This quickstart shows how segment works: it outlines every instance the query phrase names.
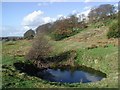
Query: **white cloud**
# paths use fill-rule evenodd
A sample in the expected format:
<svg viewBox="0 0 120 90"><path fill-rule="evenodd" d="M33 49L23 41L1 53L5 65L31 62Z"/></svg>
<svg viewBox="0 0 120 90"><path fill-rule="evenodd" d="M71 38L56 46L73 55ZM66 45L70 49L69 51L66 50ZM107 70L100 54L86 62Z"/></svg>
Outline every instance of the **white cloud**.
<svg viewBox="0 0 120 90"><path fill-rule="evenodd" d="M30 29L34 29L38 27L40 25L50 22L55 21L55 18L45 17L42 15L45 13L39 10L37 11L35 11L29 14L23 18L22 25L25 27L22 27L26 30Z"/></svg>
<svg viewBox="0 0 120 90"><path fill-rule="evenodd" d="M87 6L82 9L85 10L91 9L91 6Z"/></svg>
<svg viewBox="0 0 120 90"><path fill-rule="evenodd" d="M88 16L88 15L91 9L89 9L80 13L83 14L86 16Z"/></svg>
<svg viewBox="0 0 120 90"><path fill-rule="evenodd" d="M86 16L84 17L87 17L92 7L91 6L87 6L83 8L84 11L78 13L77 11L77 17L78 17L83 14Z"/></svg>
<svg viewBox="0 0 120 90"><path fill-rule="evenodd" d="M115 4L113 5L118 8L118 3L117 3Z"/></svg>
<svg viewBox="0 0 120 90"><path fill-rule="evenodd" d="M57 15L57 18L56 19L62 18L60 17L66 18L66 16L61 14Z"/></svg>
<svg viewBox="0 0 120 90"><path fill-rule="evenodd" d="M21 27L17 27L13 26L15 27L11 26L7 26L6 25L2 26L2 34L3 38L5 36L23 36L24 32L24 31Z"/></svg>
<svg viewBox="0 0 120 90"><path fill-rule="evenodd" d="M61 17L67 18L65 17L67 16L61 15L63 14L58 15L54 18L48 17L43 16L44 12L43 12L39 10L37 11L35 11L29 14L24 17L22 23L21 23L23 27L23 28L25 31L31 29L35 30L38 26L46 23L53 22L57 19Z"/></svg>
<svg viewBox="0 0 120 90"><path fill-rule="evenodd" d="M85 75L86 79L92 82L93 82L97 81L101 79L101 77L97 77L92 75L88 73L83 74Z"/></svg>
<svg viewBox="0 0 120 90"><path fill-rule="evenodd" d="M73 10L72 13L73 14L75 14L79 12L77 10Z"/></svg>
<svg viewBox="0 0 120 90"><path fill-rule="evenodd" d="M55 18L45 17L43 19L44 23L47 23L55 21Z"/></svg>
<svg viewBox="0 0 120 90"><path fill-rule="evenodd" d="M28 30L31 28L28 26L24 26L23 29Z"/></svg>
<svg viewBox="0 0 120 90"><path fill-rule="evenodd" d="M57 16L58 18L63 17L63 15L61 14Z"/></svg>
<svg viewBox="0 0 120 90"><path fill-rule="evenodd" d="M118 9L118 3L117 3L115 4L114 4L116 12L120 11Z"/></svg>
<svg viewBox="0 0 120 90"><path fill-rule="evenodd" d="M23 18L22 26L23 25L28 25L32 23L40 17L43 13L42 11L38 10L39 11L35 11L29 14Z"/></svg>
<svg viewBox="0 0 120 90"><path fill-rule="evenodd" d="M91 7L89 6L87 6L83 8L84 11L79 13L78 12L76 16L80 19L78 19L79 22L83 20L84 19L88 20L88 18L89 20L88 15L91 10ZM83 13L85 16L82 16Z"/></svg>

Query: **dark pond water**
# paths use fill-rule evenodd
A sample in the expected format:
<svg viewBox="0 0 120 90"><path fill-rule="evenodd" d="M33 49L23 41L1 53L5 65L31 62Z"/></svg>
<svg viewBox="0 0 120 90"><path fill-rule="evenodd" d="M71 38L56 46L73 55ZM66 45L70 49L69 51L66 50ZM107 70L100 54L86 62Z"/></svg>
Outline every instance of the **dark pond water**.
<svg viewBox="0 0 120 90"><path fill-rule="evenodd" d="M57 82L68 83L75 83L79 82L84 83L92 82L99 81L103 78L105 77L105 76L99 73L100 74L96 73L90 72L92 73L85 71L78 69L80 70L73 70L75 71L68 70L54 69L47 69L45 70L41 71L43 72L38 72L38 74L42 79L53 82Z"/></svg>
<svg viewBox="0 0 120 90"><path fill-rule="evenodd" d="M59 67L52 69L53 68L43 69L41 70L30 64L23 63L21 62L17 62L19 63L14 63L15 68L19 70L21 71L19 72L23 72L31 76L35 76L47 81L55 82L68 83L76 83L78 82L85 83L99 81L107 76L106 75L106 74L96 70L84 66L80 67L81 66L73 68L67 67Z"/></svg>

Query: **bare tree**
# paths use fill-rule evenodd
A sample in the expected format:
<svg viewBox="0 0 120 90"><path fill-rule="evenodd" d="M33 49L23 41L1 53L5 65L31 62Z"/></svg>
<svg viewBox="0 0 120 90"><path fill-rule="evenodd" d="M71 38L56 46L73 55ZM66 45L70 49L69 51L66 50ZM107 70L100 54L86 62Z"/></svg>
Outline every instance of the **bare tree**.
<svg viewBox="0 0 120 90"><path fill-rule="evenodd" d="M50 53L52 52L52 48L49 42L49 41L43 33L41 34L39 34L35 37L32 47L29 52L26 56L26 59L33 62L33 64L37 64L38 68L40 64L41 65L43 64L41 63L46 63L46 58L49 57Z"/></svg>

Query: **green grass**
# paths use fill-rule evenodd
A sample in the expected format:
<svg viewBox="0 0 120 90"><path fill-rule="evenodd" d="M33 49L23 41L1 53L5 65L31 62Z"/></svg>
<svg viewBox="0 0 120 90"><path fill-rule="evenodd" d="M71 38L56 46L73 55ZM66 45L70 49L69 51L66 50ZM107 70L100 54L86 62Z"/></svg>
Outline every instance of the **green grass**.
<svg viewBox="0 0 120 90"><path fill-rule="evenodd" d="M28 49L31 45L31 41L21 40L17 41L13 41L3 42L2 45L2 64L12 64L13 62L21 59L24 60L23 57L19 57L18 55L20 54L24 54L28 52Z"/></svg>
<svg viewBox="0 0 120 90"><path fill-rule="evenodd" d="M103 34L102 33L100 37L95 37L93 36L89 37L90 39L85 41L85 40L79 42L78 40L81 38L84 38L84 34L85 36L88 32L92 34L94 31L95 29L92 25L85 30L75 35L65 39L61 41L51 41L52 46L53 44L53 49L54 51L50 54L53 55L57 55L64 52L72 50L76 50L77 52L77 57L75 60L76 63L80 65L84 65L100 71L106 73L107 77L107 78L102 79L101 81L89 83L84 83L86 84L80 83L74 83L70 84L64 83L63 84L59 83L46 81L41 79L37 77L27 75L26 73L22 73L13 66L13 63L19 61L25 62L26 61L24 57L24 56L29 50L32 44L32 41L24 40L8 42L3 42L2 45L2 65L6 65L6 68L3 68L2 77L3 75L3 81L2 86L5 88L11 87L13 88L17 87L18 88L43 88L41 87L50 88L56 88L70 87L89 88L110 88L114 88L118 87L118 47L113 45L115 43L110 44L106 44L109 46L105 48L101 47L100 47L92 49L87 49L88 46L94 44L99 40L104 41L110 41L105 37L106 32L104 32L107 28L108 27L100 27L99 31L103 31ZM20 57L21 54L23 54L24 55ZM96 34L99 35L99 33ZM50 39L49 36L48 39Z"/></svg>
<svg viewBox="0 0 120 90"><path fill-rule="evenodd" d="M12 56L8 55L3 55L2 58L2 63L3 65L6 64L10 65L17 61L20 61L25 60L24 57L17 57L10 55Z"/></svg>
<svg viewBox="0 0 120 90"><path fill-rule="evenodd" d="M80 65L84 65L88 67L91 67L97 70L99 70L107 74L107 78L97 82L83 84L77 83L70 84L64 83L64 84L52 82L45 81L39 78L27 75L26 73L22 73L18 70L16 70L14 66L12 64L15 62L19 61L23 61L25 60L24 57L17 57L13 58L13 56L8 55L4 55L5 53L3 55L3 65L7 65L9 67L2 70L5 71L1 74L3 74L3 84L2 86L7 88L8 87L18 87L23 88L21 87L27 88L27 87L31 88L42 87L76 87L84 88L89 87L117 87L117 53L117 47L112 46L114 45L110 45L106 48L103 48L101 47L89 50L80 48L80 49L77 50L77 54L76 63ZM58 48L64 48L61 50L59 50L59 53L63 50L66 45L70 45L63 43L65 44L59 42L59 44L57 41L56 46ZM72 47L76 47L73 44L73 46L68 49L68 50L74 48ZM2 49L5 49L12 46L5 46L7 47ZM9 48L10 50L15 48L13 47L14 48ZM18 44L17 44L13 46L16 46L16 48ZM15 42L18 43L20 42ZM7 45L6 43L5 45ZM95 61L96 59L96 63ZM27 45L26 46L27 48ZM4 50L3 51L4 53Z"/></svg>
<svg viewBox="0 0 120 90"><path fill-rule="evenodd" d="M113 56L117 55L118 51L118 47L112 45L108 45L108 47L104 48L103 47L95 48L90 50L86 49L79 49L77 52L78 56L77 54L77 59L76 60L79 64L92 63L91 65L95 65L103 63L103 64L107 63L105 64L108 64L109 58L108 60L104 60L109 57L115 57ZM87 64L85 65L89 65L91 64ZM106 65L102 65L105 66L106 66Z"/></svg>
<svg viewBox="0 0 120 90"><path fill-rule="evenodd" d="M84 66L95 68L93 69L99 70L107 74L107 78L100 82L97 83L99 83L105 87L107 87L103 84L106 84L108 88L109 87L118 87L118 79L117 81L118 77L118 47L114 47L113 45L110 45L106 48L97 48L90 50L85 50L79 49L77 53L78 53L78 58L77 56L76 63L77 63L81 65L86 65ZM98 86L99 88L99 85L95 85Z"/></svg>

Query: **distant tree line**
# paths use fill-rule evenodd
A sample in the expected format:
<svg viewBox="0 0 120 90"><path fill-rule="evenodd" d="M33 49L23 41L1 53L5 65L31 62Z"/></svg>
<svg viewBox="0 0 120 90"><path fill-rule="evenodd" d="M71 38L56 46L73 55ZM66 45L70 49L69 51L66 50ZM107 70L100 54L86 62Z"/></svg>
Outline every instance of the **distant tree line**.
<svg viewBox="0 0 120 90"><path fill-rule="evenodd" d="M83 22L78 22L78 17L75 16L77 15L70 15L70 16L66 18L62 17L59 18L59 19L52 23L48 23L40 26L36 29L36 32L39 33L45 32L51 36L52 38L52 39L56 40L60 40L73 35L81 31L82 29L87 28L87 24L86 23L82 21Z"/></svg>
<svg viewBox="0 0 120 90"><path fill-rule="evenodd" d="M84 14L81 15L80 14L78 18L76 14L68 16L67 18L61 17L54 22L49 23L42 25L39 26L36 30L36 34L40 33L44 33L43 32L49 35L49 37L50 35L52 39L56 40L60 40L70 36L74 35L79 32L85 28L89 27L88 26L88 23L95 23L101 21L102 21L105 26L106 24L106 20L113 19L117 18L116 9L114 6L115 5L107 4L103 4L97 7L92 8L88 15L88 19L89 17L87 24L86 22L86 18ZM34 35L35 37L35 31L31 29L29 30L26 32L25 31L24 38L27 39L33 39ZM82 19L82 21L80 20L78 19ZM111 26L110 28L112 28ZM109 36L108 34L107 36Z"/></svg>
<svg viewBox="0 0 120 90"><path fill-rule="evenodd" d="M117 11L114 5L108 4L104 4L102 5L101 5L95 8L92 8L88 16L89 18L89 22L94 23L101 21L104 23L105 26L106 22L106 21L109 22L111 21L107 21L107 20L116 19L120 19L118 16L120 15L120 14L119 10L117 14ZM120 30L118 29L119 27L119 20L116 22L112 22L114 23L110 24L108 34L107 32L107 37L110 38L119 38L120 36Z"/></svg>
<svg viewBox="0 0 120 90"><path fill-rule="evenodd" d="M90 23L91 22L96 22L100 20L104 20L110 18L115 18L114 14L115 16L116 14L115 15L116 11L116 10L114 5L108 4L103 4L95 8L92 8L88 15Z"/></svg>
<svg viewBox="0 0 120 90"><path fill-rule="evenodd" d="M11 41L22 40L23 38L24 37L20 37L14 36L16 37L9 36L7 37L0 37L0 41Z"/></svg>

